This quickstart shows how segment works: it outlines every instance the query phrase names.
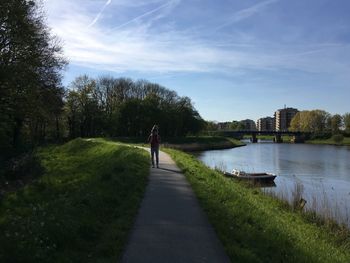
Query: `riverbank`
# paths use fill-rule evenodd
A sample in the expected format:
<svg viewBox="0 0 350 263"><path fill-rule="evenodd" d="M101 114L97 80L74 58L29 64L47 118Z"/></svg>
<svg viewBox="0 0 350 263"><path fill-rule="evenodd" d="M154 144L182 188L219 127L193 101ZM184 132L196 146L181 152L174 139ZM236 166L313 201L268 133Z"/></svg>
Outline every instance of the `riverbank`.
<svg viewBox="0 0 350 263"><path fill-rule="evenodd" d="M194 137L174 138L170 138L163 143L162 144L163 147L190 152L191 151L202 151L209 150L228 149L238 147L246 145L239 140L231 138L215 136L200 136Z"/></svg>
<svg viewBox="0 0 350 263"><path fill-rule="evenodd" d="M143 150L122 145L102 139L76 139L61 146L40 148L37 154L44 171L41 177L32 183L15 192L6 194L0 201L0 262L64 262L69 261L76 262L80 261L93 262L110 262L119 260L135 216L143 196L149 172L149 154Z"/></svg>
<svg viewBox="0 0 350 263"><path fill-rule="evenodd" d="M308 140L304 143L312 144L325 145L345 146L350 146L350 137L344 137L343 141L339 143L340 142L335 142L333 138L325 139L318 139Z"/></svg>
<svg viewBox="0 0 350 263"><path fill-rule="evenodd" d="M167 151L183 171L191 184L202 206L206 212L219 237L232 261L245 262L350 262L350 235L348 230L330 222L327 224L312 214L306 214L291 211L290 207L284 202L266 195L257 189L252 189L231 179L225 178L219 173L210 169L204 165L193 156L177 151L169 149Z"/></svg>

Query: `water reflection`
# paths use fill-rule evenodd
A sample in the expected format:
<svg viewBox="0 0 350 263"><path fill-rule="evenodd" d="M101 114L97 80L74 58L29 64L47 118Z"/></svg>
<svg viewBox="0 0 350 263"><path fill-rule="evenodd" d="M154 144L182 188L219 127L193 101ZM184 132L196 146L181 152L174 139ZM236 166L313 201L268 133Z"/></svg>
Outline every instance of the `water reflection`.
<svg viewBox="0 0 350 263"><path fill-rule="evenodd" d="M275 180L276 187L267 189L278 195L283 195L284 198L290 199L296 184L301 184L303 188L303 197L308 201L307 208L323 212L322 209L333 210L333 215L341 222L345 222L350 225L350 147L345 147L301 144L276 144L265 142L264 143L248 144L247 146L233 149L209 151L198 153L198 158L211 167L217 167L226 171L230 171L233 169L240 169L249 172L270 172L279 175Z"/></svg>

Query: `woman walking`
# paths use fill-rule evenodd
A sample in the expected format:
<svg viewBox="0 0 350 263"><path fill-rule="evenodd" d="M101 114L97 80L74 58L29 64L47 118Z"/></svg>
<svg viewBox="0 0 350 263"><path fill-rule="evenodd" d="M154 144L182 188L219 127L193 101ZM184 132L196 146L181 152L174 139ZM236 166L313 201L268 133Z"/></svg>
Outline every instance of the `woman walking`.
<svg viewBox="0 0 350 263"><path fill-rule="evenodd" d="M159 167L159 150L160 138L159 134L158 127L157 125L154 125L151 131L151 133L148 139L148 141L151 145L151 154L152 168L154 168L155 167L154 156L155 154L156 160L156 166L158 169Z"/></svg>

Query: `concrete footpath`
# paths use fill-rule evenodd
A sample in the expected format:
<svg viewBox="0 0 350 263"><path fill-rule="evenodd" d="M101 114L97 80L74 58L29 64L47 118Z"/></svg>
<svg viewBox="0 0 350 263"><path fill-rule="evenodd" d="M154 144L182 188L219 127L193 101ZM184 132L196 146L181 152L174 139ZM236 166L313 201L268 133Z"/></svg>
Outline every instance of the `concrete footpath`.
<svg viewBox="0 0 350 263"><path fill-rule="evenodd" d="M200 207L196 198L189 184L179 169L167 154L160 152L160 168L151 168L149 183L146 189L145 195L129 238L122 262L150 262L155 263L160 262L164 263L171 262L230 262L223 248L206 216Z"/></svg>

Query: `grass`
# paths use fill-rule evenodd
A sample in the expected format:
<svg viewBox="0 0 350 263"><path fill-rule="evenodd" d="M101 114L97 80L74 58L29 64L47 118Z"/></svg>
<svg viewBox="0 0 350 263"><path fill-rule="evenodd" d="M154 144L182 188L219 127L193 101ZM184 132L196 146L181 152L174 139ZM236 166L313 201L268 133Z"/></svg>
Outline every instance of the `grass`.
<svg viewBox="0 0 350 263"><path fill-rule="evenodd" d="M76 139L62 146L41 148L38 155L45 172L37 181L14 193L7 194L0 202L0 262L115 262L119 260L129 231L143 195L149 171L149 157L145 151L101 139Z"/></svg>
<svg viewBox="0 0 350 263"><path fill-rule="evenodd" d="M350 137L344 137L344 140L340 143L335 142L333 139L334 138L324 139L318 139L310 140L306 141L306 143L315 144L334 145L341 145L350 146Z"/></svg>
<svg viewBox="0 0 350 263"><path fill-rule="evenodd" d="M233 262L350 262L350 238L349 231L341 227L325 225L313 221L310 215L299 212L292 212L286 202L280 201L264 194L259 190L250 188L245 185L224 177L218 172L210 169L205 166L193 156L178 151L167 149L168 152L184 172L197 196L202 207L206 212L211 222L223 244L227 253Z"/></svg>

